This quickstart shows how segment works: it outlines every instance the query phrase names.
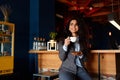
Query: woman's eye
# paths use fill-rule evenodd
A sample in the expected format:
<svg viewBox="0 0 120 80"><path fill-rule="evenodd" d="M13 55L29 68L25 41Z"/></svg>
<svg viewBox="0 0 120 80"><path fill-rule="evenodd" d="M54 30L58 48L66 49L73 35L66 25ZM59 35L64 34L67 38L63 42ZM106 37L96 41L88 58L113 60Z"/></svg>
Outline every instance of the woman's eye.
<svg viewBox="0 0 120 80"><path fill-rule="evenodd" d="M73 24L74 23L69 24L72 26Z"/></svg>
<svg viewBox="0 0 120 80"><path fill-rule="evenodd" d="M77 26L78 26L78 24L74 24Z"/></svg>
<svg viewBox="0 0 120 80"><path fill-rule="evenodd" d="M78 26L78 24L75 25Z"/></svg>

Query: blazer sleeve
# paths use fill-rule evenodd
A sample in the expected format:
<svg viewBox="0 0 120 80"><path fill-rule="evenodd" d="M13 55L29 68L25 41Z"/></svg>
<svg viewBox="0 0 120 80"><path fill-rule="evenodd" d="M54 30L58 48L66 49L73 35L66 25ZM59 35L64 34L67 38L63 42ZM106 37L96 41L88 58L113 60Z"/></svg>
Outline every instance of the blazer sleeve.
<svg viewBox="0 0 120 80"><path fill-rule="evenodd" d="M61 40L58 44L59 56L59 57L61 60L62 61L66 60L68 53L69 52L66 52L63 48L63 42Z"/></svg>

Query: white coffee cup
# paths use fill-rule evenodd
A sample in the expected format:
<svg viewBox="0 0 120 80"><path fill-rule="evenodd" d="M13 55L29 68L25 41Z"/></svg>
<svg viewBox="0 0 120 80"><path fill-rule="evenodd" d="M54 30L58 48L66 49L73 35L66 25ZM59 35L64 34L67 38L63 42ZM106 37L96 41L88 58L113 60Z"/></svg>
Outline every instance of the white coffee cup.
<svg viewBox="0 0 120 80"><path fill-rule="evenodd" d="M70 37L70 41L72 42L76 42L77 38L78 37Z"/></svg>

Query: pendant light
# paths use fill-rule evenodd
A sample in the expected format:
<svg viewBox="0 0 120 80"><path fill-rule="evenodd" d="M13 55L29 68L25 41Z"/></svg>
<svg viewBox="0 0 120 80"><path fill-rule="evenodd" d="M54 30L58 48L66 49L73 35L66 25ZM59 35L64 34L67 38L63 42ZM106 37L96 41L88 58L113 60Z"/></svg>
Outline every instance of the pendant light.
<svg viewBox="0 0 120 80"><path fill-rule="evenodd" d="M112 13L108 15L108 18L109 22L119 30L120 30L120 25L118 23L120 22L116 13L114 12L113 11L113 0L112 1ZM119 6L119 0L118 1L118 8L120 11ZM119 14L119 10L118 13ZM120 16L119 16L119 17L120 17Z"/></svg>

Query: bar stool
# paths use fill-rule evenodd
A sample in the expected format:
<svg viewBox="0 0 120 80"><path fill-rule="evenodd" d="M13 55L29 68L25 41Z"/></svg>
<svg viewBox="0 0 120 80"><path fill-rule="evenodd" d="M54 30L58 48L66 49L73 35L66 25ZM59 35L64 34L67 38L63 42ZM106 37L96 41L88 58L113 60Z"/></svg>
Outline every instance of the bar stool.
<svg viewBox="0 0 120 80"><path fill-rule="evenodd" d="M40 78L45 78L45 80L53 80L57 78L58 78L58 72L55 72L47 71L45 72L37 73L33 74L33 80L37 80L38 78L42 79Z"/></svg>

